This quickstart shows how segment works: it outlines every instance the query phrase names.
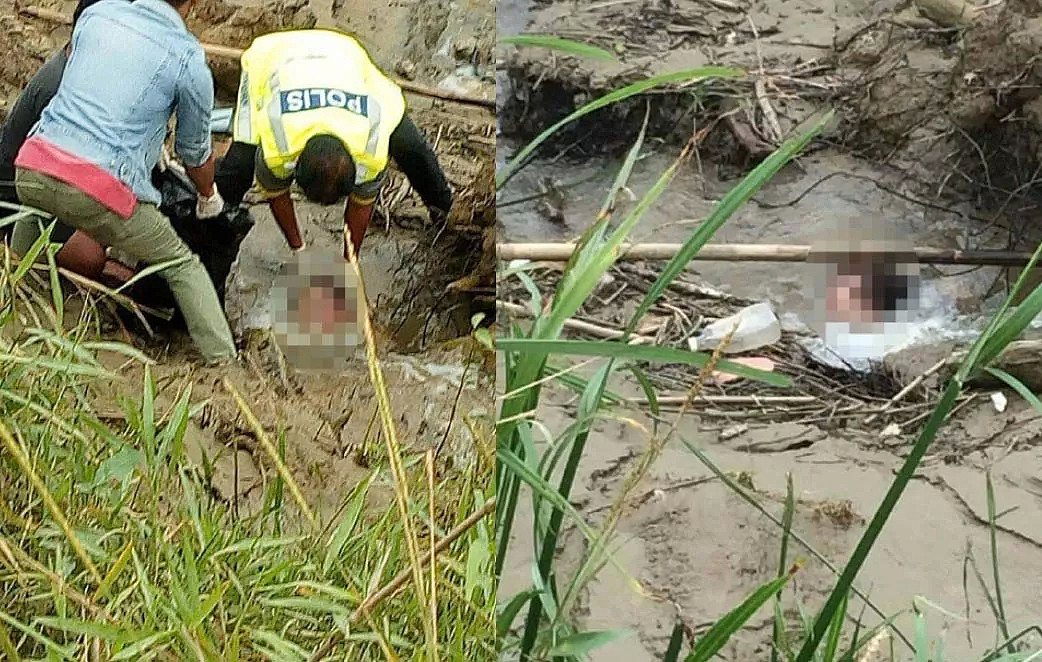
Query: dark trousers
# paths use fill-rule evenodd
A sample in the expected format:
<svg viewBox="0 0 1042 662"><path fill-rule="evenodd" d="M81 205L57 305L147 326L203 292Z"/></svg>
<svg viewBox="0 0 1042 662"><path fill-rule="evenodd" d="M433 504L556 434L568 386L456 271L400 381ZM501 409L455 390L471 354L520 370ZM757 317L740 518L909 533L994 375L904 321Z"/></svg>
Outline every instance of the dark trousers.
<svg viewBox="0 0 1042 662"><path fill-rule="evenodd" d="M233 142L226 155L216 163L215 183L225 202L234 205L241 204L245 195L253 185L258 146L239 142Z"/></svg>

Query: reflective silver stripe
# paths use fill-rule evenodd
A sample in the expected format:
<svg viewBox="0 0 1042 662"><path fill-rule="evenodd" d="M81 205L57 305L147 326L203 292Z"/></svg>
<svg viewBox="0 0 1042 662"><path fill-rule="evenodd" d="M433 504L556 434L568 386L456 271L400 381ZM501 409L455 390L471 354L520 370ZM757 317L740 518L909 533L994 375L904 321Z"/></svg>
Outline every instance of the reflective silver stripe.
<svg viewBox="0 0 1042 662"><path fill-rule="evenodd" d="M370 129L366 148L367 154L375 156L379 145L380 135L380 127L382 111L381 107L376 98L370 95L368 100Z"/></svg>
<svg viewBox="0 0 1042 662"><path fill-rule="evenodd" d="M369 173L370 171L368 167L363 165L356 162L356 171L355 184L360 185L366 183L369 177Z"/></svg>
<svg viewBox="0 0 1042 662"><path fill-rule="evenodd" d="M249 80L247 72L243 71L240 82L238 105L235 122L234 133L236 138L240 138L246 142L252 144L253 140L252 127L252 110L249 95Z"/></svg>
<svg viewBox="0 0 1042 662"><path fill-rule="evenodd" d="M276 71L270 76L269 85L272 97L268 104L268 113L270 125L278 148L282 154L288 154L290 149L284 126L282 122L281 103L278 71Z"/></svg>

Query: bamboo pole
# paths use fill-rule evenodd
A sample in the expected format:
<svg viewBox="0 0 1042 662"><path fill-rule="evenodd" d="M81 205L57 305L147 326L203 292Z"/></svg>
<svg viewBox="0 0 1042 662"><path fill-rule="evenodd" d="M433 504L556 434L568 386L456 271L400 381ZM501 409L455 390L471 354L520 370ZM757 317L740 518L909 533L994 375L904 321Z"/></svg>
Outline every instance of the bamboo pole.
<svg viewBox="0 0 1042 662"><path fill-rule="evenodd" d="M393 81L403 90L417 95L485 108L495 111L495 100L471 96L440 89L402 80ZM71 25L72 21L71 17L63 13L35 6L28 6L19 10L21 14L60 24ZM204 51L213 58L231 59L238 61L243 53L243 49L214 44L202 43Z"/></svg>
<svg viewBox="0 0 1042 662"><path fill-rule="evenodd" d="M825 253L813 251L810 245L762 244L707 244L691 259L702 261L767 262L806 262L827 257ZM916 260L923 264L998 266L1012 267L1026 266L1033 254L1025 252L990 250L966 250L921 247L913 249ZM499 259L505 261L521 259L549 262L566 262L571 256L576 245L569 243L504 243L496 245ZM682 244L662 243L625 244L621 247L619 259L625 261L648 260L670 260L679 252ZM857 254L856 250L850 248L850 254Z"/></svg>

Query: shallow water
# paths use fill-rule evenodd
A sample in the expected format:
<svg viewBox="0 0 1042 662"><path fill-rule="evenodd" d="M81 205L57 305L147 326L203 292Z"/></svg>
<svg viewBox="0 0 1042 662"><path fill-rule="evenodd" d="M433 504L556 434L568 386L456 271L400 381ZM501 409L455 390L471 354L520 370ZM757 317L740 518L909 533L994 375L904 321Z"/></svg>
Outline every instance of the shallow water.
<svg viewBox="0 0 1042 662"><path fill-rule="evenodd" d="M845 228L866 230L889 237L906 239L919 246L952 247L956 237L972 231L952 215L926 209L879 189L867 177L901 190L899 176L838 153L820 152L787 167L757 195L757 199L774 206L800 198L796 203L778 208L764 208L751 201L736 213L712 239L716 243L809 244ZM567 241L580 235L594 218L615 175L618 162L597 160L580 164L562 161L537 161L520 172L500 193L500 241ZM790 313L813 329L823 273L807 264L697 261L689 269L707 283L741 297L772 302L780 315ZM930 341L963 336L977 327L986 307L979 303L1001 270L995 267L983 267L965 274L967 267L923 267L918 309L909 328L908 341ZM720 181L707 164L701 175L696 164L684 166L659 201L644 215L631 236L634 242L684 242L736 180ZM630 180L630 197L616 215L620 218L669 166L678 150L660 148L643 154ZM536 200L512 203L540 193L541 182L550 180L564 192L563 224L549 219ZM859 178L835 176L800 197L812 184L836 172L853 174Z"/></svg>

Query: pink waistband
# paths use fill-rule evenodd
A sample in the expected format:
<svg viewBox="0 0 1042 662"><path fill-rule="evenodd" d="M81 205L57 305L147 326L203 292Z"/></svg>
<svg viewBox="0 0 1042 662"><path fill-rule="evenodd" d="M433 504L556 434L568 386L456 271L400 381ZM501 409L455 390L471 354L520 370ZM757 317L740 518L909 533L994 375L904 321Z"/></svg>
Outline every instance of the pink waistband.
<svg viewBox="0 0 1042 662"><path fill-rule="evenodd" d="M40 137L32 137L27 140L20 150L15 161L16 167L32 170L63 182L78 189L121 217L127 219L131 217L137 205L137 199L134 193L121 181L98 166L65 151Z"/></svg>

